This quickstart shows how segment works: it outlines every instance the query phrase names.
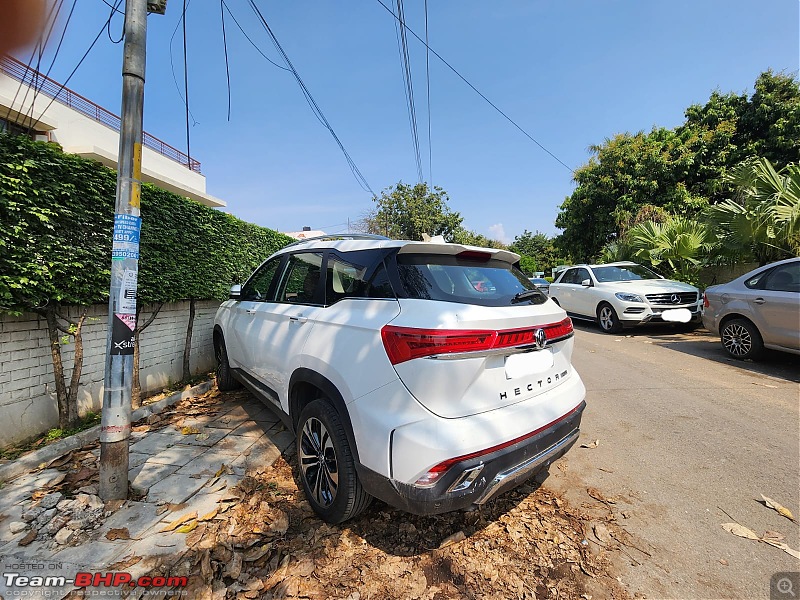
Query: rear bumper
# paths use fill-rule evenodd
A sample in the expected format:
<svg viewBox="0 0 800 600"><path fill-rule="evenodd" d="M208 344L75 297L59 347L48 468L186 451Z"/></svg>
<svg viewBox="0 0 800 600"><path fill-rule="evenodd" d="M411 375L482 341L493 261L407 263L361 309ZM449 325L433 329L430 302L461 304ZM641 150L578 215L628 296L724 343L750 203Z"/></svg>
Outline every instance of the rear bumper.
<svg viewBox="0 0 800 600"><path fill-rule="evenodd" d="M366 491L391 505L411 513L423 515L437 514L483 504L535 475L567 452L578 439L580 422L586 403L582 400L579 405L545 429L513 445L498 451L454 464L434 486L425 488L386 478L362 466L359 469L359 476Z"/></svg>

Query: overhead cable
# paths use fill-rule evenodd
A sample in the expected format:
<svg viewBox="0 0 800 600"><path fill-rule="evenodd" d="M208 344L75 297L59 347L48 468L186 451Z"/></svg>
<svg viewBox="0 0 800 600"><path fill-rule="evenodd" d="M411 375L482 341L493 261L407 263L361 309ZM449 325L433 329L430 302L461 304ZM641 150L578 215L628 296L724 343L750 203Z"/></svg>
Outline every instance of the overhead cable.
<svg viewBox="0 0 800 600"><path fill-rule="evenodd" d="M312 111L328 130L343 154L358 184L374 198L376 195L348 152L323 113L321 109L313 97L273 32L259 9L253 0L249 0L250 5L261 22L263 27L270 37L276 49L282 57L294 76L302 92Z"/></svg>
<svg viewBox="0 0 800 600"><path fill-rule="evenodd" d="M408 111L409 123L411 131L414 154L418 177L418 183L424 179L420 155L418 128L417 124L410 59L405 28L405 20L403 4L403 0L396 0L397 13L396 16L398 22L396 26L398 41L398 48L400 56L404 82L404 88Z"/></svg>
<svg viewBox="0 0 800 600"><path fill-rule="evenodd" d="M466 84L485 101L531 141L572 173L575 171L565 163L543 145L517 123L481 92L447 61L424 41L414 31L404 24L404 27L421 43ZM380 5L396 19L398 18L390 8L381 0L376 0Z"/></svg>
<svg viewBox="0 0 800 600"><path fill-rule="evenodd" d="M109 16L92 42L70 74L53 95L52 99L41 113L36 121L31 126L32 129L37 125L39 121L44 115L67 84L71 79L83 63L106 29L108 23L113 17L114 13L123 0L117 0Z"/></svg>

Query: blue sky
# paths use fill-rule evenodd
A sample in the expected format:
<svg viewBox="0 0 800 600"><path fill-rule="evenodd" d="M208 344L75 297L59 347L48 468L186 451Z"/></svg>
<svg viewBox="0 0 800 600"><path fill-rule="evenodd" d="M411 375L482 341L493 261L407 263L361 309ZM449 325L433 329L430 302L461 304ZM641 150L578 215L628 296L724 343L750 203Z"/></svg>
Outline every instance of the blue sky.
<svg viewBox="0 0 800 600"><path fill-rule="evenodd" d="M678 126L688 105L705 102L713 90L750 92L759 73L767 69L797 73L800 57L798 0L687 0L521 1L428 0L429 45L535 139L572 169L589 160L588 147L618 133ZM193 0L187 10L191 155L202 163L209 193L228 201L228 211L243 219L285 232L306 226L341 232L373 206L370 195L359 187L336 143L310 110L292 76L263 59L225 13L232 100L231 119L227 121L227 93L219 1ZM418 178L412 143L394 19L376 0L255 2L361 172L376 192L400 181L415 183ZM509 242L525 229L557 233L554 222L560 204L574 189L570 171L528 139L431 54L430 61L431 167L429 171L424 47L412 36L408 37L424 178L449 192L451 209L461 212L467 228ZM186 151L184 105L173 80L172 67L182 90L183 52L180 24L182 1L169 0L165 16L149 16L144 130ZM120 112L122 44L113 45L105 33L67 86L113 111ZM111 10L100 0L78 0L51 77L63 83L106 20ZM251 39L276 63L284 64L245 0L225 0ZM408 26L424 38L424 0L404 2ZM112 35L121 32L122 18L112 20ZM72 2L64 0L62 26Z"/></svg>

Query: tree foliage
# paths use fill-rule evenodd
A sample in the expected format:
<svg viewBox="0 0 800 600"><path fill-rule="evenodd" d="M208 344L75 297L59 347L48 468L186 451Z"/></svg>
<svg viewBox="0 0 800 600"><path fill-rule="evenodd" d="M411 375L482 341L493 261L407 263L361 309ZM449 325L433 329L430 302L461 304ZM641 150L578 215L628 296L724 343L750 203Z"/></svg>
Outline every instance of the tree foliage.
<svg viewBox="0 0 800 600"><path fill-rule="evenodd" d="M435 185L432 191L425 182L411 185L402 182L384 189L379 197L375 198L375 209L366 215L358 225L359 229L366 232L384 235L393 239L422 240L424 234L432 236L442 235L449 243L462 231L462 218L459 213L451 210L448 205L449 197L443 189Z"/></svg>
<svg viewBox="0 0 800 600"><path fill-rule="evenodd" d="M526 274L531 275L537 271L544 272L546 276L551 273L553 268L566 262L554 245L554 240L538 230L534 233L525 229L523 233L515 237L510 249L521 256L521 268Z"/></svg>
<svg viewBox="0 0 800 600"><path fill-rule="evenodd" d="M772 261L800 255L800 166L796 164L789 165L778 171L767 158L743 162L727 176L727 180L737 191L735 197L716 204L706 211L705 217L717 233L723 253L733 260L744 257L755 258L762 265Z"/></svg>
<svg viewBox="0 0 800 600"><path fill-rule="evenodd" d="M81 375L83 351L81 333L88 305L108 300L116 174L97 162L63 153L58 145L35 142L25 137L0 134L0 313L17 314L28 311L44 316L48 326L60 426L66 428L77 420L77 393ZM139 304L169 302L184 299L225 299L231 283L242 281L263 259L293 239L243 221L147 184L142 188L142 225L138 290ZM72 370L68 386L61 358L62 334L76 343ZM82 305L78 318L71 317L66 305Z"/></svg>
<svg viewBox="0 0 800 600"><path fill-rule="evenodd" d="M99 163L62 152L57 145L31 141L25 137L0 134L0 313L19 313L52 303L84 305L107 301L109 291L111 239L117 173ZM141 303L168 302L189 298L222 300L227 297L230 284L241 281L270 254L294 240L274 231L251 224L145 183L142 190L142 226L138 289Z"/></svg>
<svg viewBox="0 0 800 600"><path fill-rule="evenodd" d="M558 241L559 247L577 260L589 260L598 255L604 246L619 239L634 222L636 213L645 205L657 207L671 214L690 218L698 216L705 208L731 197L736 185L726 175L747 157L760 156L767 158L779 169L800 159L800 87L795 77L768 71L758 77L752 95L713 92L706 104L689 106L685 112L685 122L674 129L656 127L649 132L619 134L590 149L594 153L588 163L575 171L576 190L561 205L556 225L564 231Z"/></svg>

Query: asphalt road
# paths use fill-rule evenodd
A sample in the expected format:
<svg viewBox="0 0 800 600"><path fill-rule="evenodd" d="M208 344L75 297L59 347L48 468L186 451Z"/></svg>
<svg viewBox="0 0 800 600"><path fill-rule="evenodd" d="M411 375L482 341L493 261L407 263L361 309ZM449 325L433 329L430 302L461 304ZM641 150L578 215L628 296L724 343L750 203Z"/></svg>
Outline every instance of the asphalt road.
<svg viewBox="0 0 800 600"><path fill-rule="evenodd" d="M581 444L600 439L596 449L573 447L544 485L563 491L569 500L590 505L587 488L594 487L617 502L611 508L619 524L632 535L641 551L626 546L619 555L620 579L634 596L652 598L770 598L770 576L779 571L800 571L800 562L783 551L760 542L739 538L722 529L721 524L735 520L762 536L766 530L782 533L789 547L800 550L800 527L759 502L762 494L777 500L800 518L800 357L776 352L761 363L727 360L717 339L703 330L688 334L675 333L669 326L628 331L621 335L606 335L589 324L577 326L573 362L586 384L588 405L583 417Z"/></svg>

